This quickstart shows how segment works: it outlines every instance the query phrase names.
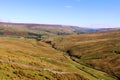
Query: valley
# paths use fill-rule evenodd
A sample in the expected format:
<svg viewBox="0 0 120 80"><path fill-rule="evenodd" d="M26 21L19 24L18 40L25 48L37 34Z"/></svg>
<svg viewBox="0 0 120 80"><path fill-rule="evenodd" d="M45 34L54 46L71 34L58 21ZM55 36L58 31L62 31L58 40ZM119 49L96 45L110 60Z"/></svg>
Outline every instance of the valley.
<svg viewBox="0 0 120 80"><path fill-rule="evenodd" d="M120 67L119 62L120 64L120 50L120 31L119 29L115 30L99 31L101 32L95 30L77 27L55 25L27 24L4 23L0 23L0 71L0 80L119 80L120 70L119 72ZM76 31L77 28L77 33Z"/></svg>
<svg viewBox="0 0 120 80"><path fill-rule="evenodd" d="M115 30L111 31L99 32L88 34L73 35L67 36L63 36L57 37L50 39L49 39L54 47L55 49L60 50L64 52L70 56L73 61L77 61L76 62L92 68L103 71L118 78L118 80L120 79L120 64L119 66L120 60L120 30Z"/></svg>

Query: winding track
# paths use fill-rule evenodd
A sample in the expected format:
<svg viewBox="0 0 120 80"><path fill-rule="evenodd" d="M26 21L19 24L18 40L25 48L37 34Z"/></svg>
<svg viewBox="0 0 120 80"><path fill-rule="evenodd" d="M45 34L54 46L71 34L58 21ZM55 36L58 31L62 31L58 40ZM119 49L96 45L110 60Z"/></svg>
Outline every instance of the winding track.
<svg viewBox="0 0 120 80"><path fill-rule="evenodd" d="M41 71L49 71L55 74L67 74L71 72L69 72L57 71L53 70L49 68L37 68L39 67L29 65L16 62L14 62L6 60L0 60L0 62L13 64L19 65L25 67L32 69L35 69Z"/></svg>

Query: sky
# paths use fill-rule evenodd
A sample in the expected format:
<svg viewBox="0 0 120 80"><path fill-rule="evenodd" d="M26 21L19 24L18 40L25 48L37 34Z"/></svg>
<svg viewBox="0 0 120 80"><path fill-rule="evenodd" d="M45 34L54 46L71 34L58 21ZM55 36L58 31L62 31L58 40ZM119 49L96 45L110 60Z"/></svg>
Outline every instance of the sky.
<svg viewBox="0 0 120 80"><path fill-rule="evenodd" d="M109 27L107 28L116 27L120 27L120 0L0 0L0 21L5 22L9 22L26 23L31 23L48 24L56 24L67 25L71 25L83 27L96 28L104 28Z"/></svg>

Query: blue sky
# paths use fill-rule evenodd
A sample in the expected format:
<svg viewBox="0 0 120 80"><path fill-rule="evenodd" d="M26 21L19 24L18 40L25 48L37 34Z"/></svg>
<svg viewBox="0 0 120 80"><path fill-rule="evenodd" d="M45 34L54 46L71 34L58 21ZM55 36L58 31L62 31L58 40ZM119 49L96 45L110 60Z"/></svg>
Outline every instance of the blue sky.
<svg viewBox="0 0 120 80"><path fill-rule="evenodd" d="M0 21L16 22L21 23L34 23L51 24L55 24L72 25L86 27L96 28L103 27L120 27L120 0L0 0Z"/></svg>

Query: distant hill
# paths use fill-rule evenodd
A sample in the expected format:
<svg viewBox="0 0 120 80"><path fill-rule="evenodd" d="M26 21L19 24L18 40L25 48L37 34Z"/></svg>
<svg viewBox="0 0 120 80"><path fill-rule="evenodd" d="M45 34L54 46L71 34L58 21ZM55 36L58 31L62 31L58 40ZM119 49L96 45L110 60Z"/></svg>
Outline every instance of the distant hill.
<svg viewBox="0 0 120 80"><path fill-rule="evenodd" d="M119 30L120 28L99 28L101 29L97 29L96 32L100 32L107 31Z"/></svg>
<svg viewBox="0 0 120 80"><path fill-rule="evenodd" d="M9 36L7 35L17 36L32 37L36 37L36 36L38 37L45 36L43 37L48 36L63 35L73 34L77 34L90 32L94 32L95 30L93 29L83 28L76 26L71 26L61 25L57 25L41 24L35 24L19 23L12 23L0 22L0 35L2 35Z"/></svg>

